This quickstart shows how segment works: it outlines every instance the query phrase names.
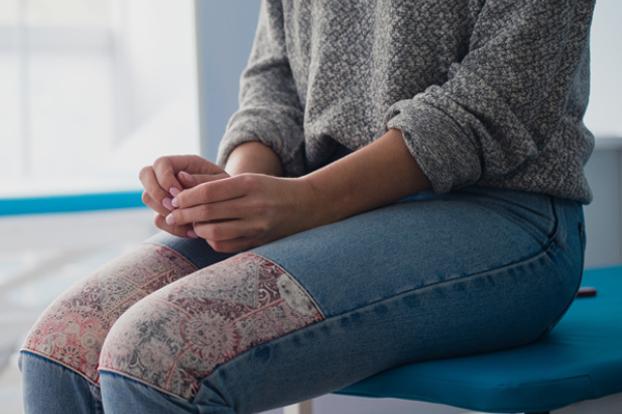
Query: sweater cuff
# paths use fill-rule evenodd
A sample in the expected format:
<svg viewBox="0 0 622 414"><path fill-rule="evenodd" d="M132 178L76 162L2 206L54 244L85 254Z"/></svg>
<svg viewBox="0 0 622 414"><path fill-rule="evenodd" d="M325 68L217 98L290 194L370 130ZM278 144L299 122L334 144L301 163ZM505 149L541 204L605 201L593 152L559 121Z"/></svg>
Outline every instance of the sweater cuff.
<svg viewBox="0 0 622 414"><path fill-rule="evenodd" d="M451 117L439 109L424 102L416 96L412 99L400 100L389 107L385 115L384 123L386 130L393 128L401 130L404 141L409 151L430 182L435 193L442 193L449 192L454 188L466 186L474 183L481 177L481 165L477 149L473 144L470 138Z"/></svg>

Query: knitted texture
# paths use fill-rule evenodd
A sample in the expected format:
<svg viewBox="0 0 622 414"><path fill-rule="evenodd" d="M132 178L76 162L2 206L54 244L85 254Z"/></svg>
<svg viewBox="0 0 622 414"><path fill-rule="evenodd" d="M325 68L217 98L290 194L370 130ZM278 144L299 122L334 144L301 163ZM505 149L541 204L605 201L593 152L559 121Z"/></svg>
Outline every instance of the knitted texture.
<svg viewBox="0 0 622 414"><path fill-rule="evenodd" d="M589 96L589 33L595 0L366 0L263 0L250 56L240 79L239 108L230 118L220 144L217 161L222 167L233 148L246 141L259 141L271 147L280 158L287 176L299 176L324 165L339 145L355 150L375 140L391 128L400 129L407 147L431 183L433 192L441 193L474 184L544 193L589 204L594 198L583 169L594 149L594 137L582 122Z"/></svg>

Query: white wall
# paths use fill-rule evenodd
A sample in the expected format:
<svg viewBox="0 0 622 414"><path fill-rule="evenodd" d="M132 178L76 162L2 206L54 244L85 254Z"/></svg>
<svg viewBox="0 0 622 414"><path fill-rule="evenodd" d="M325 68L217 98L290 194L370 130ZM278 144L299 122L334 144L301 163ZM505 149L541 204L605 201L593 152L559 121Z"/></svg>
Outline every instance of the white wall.
<svg viewBox="0 0 622 414"><path fill-rule="evenodd" d="M175 100L181 97L192 96L195 103L196 87L195 35L193 22L194 5L192 0L177 0L173 2L166 0L116 0L118 5L115 22L120 36L119 41L120 45L119 58L124 67L121 74L125 77L122 87L128 89L127 97L131 102L128 109L132 114L130 128L138 126L160 109L163 103Z"/></svg>
<svg viewBox="0 0 622 414"><path fill-rule="evenodd" d="M591 33L591 89L590 100L585 120L587 126L598 136L615 136L622 137L622 77L621 73L622 67L622 3L618 0L598 0L596 4Z"/></svg>

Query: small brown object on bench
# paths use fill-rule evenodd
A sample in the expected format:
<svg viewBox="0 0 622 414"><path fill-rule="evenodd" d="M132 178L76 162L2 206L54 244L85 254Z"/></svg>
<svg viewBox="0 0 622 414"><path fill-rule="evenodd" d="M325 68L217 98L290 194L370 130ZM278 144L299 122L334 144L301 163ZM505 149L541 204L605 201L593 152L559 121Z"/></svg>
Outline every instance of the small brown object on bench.
<svg viewBox="0 0 622 414"><path fill-rule="evenodd" d="M594 287L584 286L582 286L577 292L576 297L585 297L596 296L597 291Z"/></svg>

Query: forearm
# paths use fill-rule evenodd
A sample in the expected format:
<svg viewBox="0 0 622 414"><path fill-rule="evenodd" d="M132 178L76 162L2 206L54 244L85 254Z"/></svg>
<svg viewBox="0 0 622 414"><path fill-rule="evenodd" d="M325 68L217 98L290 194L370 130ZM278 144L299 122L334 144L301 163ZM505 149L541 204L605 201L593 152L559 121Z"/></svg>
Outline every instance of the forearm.
<svg viewBox="0 0 622 414"><path fill-rule="evenodd" d="M336 161L302 177L313 189L314 197L314 209L317 215L316 220L319 225L336 221L358 213L388 204L408 195L431 188L431 184L419 167L415 159L408 150L398 129L390 129L387 133L370 144Z"/></svg>
<svg viewBox="0 0 622 414"><path fill-rule="evenodd" d="M282 176L283 172L280 160L273 150L262 143L255 141L251 141L239 145L230 153L225 166L225 171L232 176L243 173L258 173L276 176Z"/></svg>

